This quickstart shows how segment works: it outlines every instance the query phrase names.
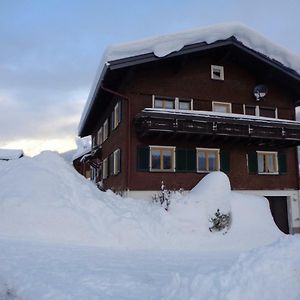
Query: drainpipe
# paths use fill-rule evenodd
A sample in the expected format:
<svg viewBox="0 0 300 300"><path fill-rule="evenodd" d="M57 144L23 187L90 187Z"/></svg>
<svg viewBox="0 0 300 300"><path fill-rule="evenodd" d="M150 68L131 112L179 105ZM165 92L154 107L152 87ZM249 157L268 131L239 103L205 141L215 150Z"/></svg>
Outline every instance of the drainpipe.
<svg viewBox="0 0 300 300"><path fill-rule="evenodd" d="M130 180L131 170L131 130L130 126L131 120L131 113L129 105L129 97L126 96L122 94L111 89L107 88L102 85L101 84L101 89L109 93L122 98L127 101L127 145L127 189L128 191L129 189Z"/></svg>

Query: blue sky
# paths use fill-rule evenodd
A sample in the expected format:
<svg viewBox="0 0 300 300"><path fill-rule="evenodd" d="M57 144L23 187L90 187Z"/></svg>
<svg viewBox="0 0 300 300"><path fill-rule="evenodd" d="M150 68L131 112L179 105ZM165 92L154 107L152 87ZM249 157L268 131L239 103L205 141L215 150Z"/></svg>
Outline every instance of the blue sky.
<svg viewBox="0 0 300 300"><path fill-rule="evenodd" d="M199 1L192 0L188 1L135 1L82 1L67 1L47 0L32 1L0 0L0 37L1 41L0 54L0 147L24 148L27 154L31 155L47 149L62 151L75 147L74 141L81 113L103 52L108 45L168 33L225 22L238 21L254 29L279 44L300 55L300 19L298 15L300 8L300 1L293 0L259 1L235 1L231 0Z"/></svg>

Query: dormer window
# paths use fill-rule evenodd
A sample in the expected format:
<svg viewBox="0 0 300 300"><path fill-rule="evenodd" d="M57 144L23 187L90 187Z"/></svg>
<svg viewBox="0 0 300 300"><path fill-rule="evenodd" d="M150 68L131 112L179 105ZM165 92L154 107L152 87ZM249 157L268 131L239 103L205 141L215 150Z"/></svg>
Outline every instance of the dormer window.
<svg viewBox="0 0 300 300"><path fill-rule="evenodd" d="M211 65L211 79L218 80L224 80L224 67L222 66L215 65Z"/></svg>

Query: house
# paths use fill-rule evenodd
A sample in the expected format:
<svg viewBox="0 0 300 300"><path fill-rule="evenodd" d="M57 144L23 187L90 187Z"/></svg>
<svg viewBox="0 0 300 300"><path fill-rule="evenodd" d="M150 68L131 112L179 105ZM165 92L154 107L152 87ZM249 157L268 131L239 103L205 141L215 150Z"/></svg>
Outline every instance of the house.
<svg viewBox="0 0 300 300"><path fill-rule="evenodd" d="M20 158L24 156L23 150L13 149L0 149L0 160L8 161L11 160L15 160Z"/></svg>
<svg viewBox="0 0 300 300"><path fill-rule="evenodd" d="M93 171L97 169L97 166L94 166L90 164L89 159L91 155L91 149L80 149L83 151L78 151L74 154L72 159L73 165L77 172L79 173L88 179L92 178L91 177L91 172L95 172ZM94 175L93 178L95 177Z"/></svg>
<svg viewBox="0 0 300 300"><path fill-rule="evenodd" d="M265 196L269 199L271 210L278 227L286 233L300 232L299 177L296 145L300 145L300 123L295 121L295 108L300 102L300 58L281 48L247 27L237 24L230 24L183 32L112 47L105 54L89 96L79 126L79 136L92 136L92 159L95 163L93 180L100 183L103 188L125 193L131 197L152 196L160 187L162 180L169 190L191 190L208 172L219 170L227 173L231 181L232 189Z"/></svg>

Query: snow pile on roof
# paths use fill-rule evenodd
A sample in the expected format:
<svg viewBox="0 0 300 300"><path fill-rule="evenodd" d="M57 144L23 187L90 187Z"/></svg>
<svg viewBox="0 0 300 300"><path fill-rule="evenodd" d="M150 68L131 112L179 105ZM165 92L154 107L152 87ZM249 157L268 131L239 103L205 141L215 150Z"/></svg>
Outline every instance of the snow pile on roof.
<svg viewBox="0 0 300 300"><path fill-rule="evenodd" d="M168 34L117 45L109 47L106 51L103 60L107 62L113 61L119 59L126 58L149 53L154 53L155 56L159 57L163 57L173 52L179 51L185 46L205 42L209 44L213 43L219 40L224 40L233 36L245 46L280 62L287 67L293 69L300 74L300 57L290 52L286 49L274 43L255 31L239 23L224 23L206 27L189 30L171 34Z"/></svg>
<svg viewBox="0 0 300 300"><path fill-rule="evenodd" d="M300 280L300 236L286 236L270 245L256 249L244 254L240 255L239 259L228 269L220 270L206 274L200 273L191 279L184 278L178 274L174 275L171 283L164 289L165 299L232 299L259 299L263 300L276 299L283 299L296 300L300 299Z"/></svg>
<svg viewBox="0 0 300 300"><path fill-rule="evenodd" d="M92 183L81 176L56 153L45 152L33 158L24 158L18 161L0 162L0 237L54 242L71 243L109 247L181 249L210 249L218 247L221 243L224 249L247 249L272 242L281 235L273 221L266 198L240 194L231 191L227 176L220 172L211 173L187 196L178 198L172 202L169 213L158 205L145 200L124 199L110 192L101 192ZM225 212L230 210L232 215L232 225L229 232L225 236L221 233L211 233L208 228L212 225L208 220L218 208Z"/></svg>
<svg viewBox="0 0 300 300"><path fill-rule="evenodd" d="M90 140L89 138L77 138L76 141L77 149L72 158L73 161L78 158L82 156L83 156L91 151L91 147Z"/></svg>
<svg viewBox="0 0 300 300"><path fill-rule="evenodd" d="M23 151L22 150L12 149L0 149L0 160L11 160L18 159L24 155Z"/></svg>
<svg viewBox="0 0 300 300"><path fill-rule="evenodd" d="M99 66L80 120L79 131L81 130L91 106L96 88L99 81L102 81L106 71L105 66L108 66L110 61L151 53L158 57L163 57L171 53L179 51L185 46L205 42L209 44L213 43L219 40L224 40L233 36L245 46L281 63L286 67L290 68L300 74L300 57L283 47L279 46L255 31L239 23L226 23L212 26L185 31L141 40L109 47L105 52Z"/></svg>

